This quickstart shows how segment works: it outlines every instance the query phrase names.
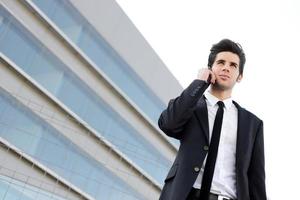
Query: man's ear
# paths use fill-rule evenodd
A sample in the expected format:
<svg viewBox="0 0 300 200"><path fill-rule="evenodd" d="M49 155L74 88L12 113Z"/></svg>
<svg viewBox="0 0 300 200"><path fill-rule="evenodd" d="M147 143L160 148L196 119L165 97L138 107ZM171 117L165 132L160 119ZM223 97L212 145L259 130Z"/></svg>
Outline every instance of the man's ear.
<svg viewBox="0 0 300 200"><path fill-rule="evenodd" d="M243 77L242 73L241 75L240 73L237 79L237 82L241 82L241 81Z"/></svg>

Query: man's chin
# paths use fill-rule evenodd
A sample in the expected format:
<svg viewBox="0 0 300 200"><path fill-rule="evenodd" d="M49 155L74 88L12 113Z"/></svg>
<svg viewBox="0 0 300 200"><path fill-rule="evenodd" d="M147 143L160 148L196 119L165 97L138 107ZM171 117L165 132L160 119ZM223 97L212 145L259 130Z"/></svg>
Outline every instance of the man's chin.
<svg viewBox="0 0 300 200"><path fill-rule="evenodd" d="M214 84L212 84L212 87L217 90L223 90L221 91L230 90L232 89L232 87L225 84L222 84L217 82Z"/></svg>

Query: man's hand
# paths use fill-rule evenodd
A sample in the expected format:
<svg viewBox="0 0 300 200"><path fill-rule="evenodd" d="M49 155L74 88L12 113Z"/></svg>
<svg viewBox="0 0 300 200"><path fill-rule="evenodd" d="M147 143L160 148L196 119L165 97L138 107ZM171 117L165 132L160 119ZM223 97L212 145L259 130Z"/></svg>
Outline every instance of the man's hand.
<svg viewBox="0 0 300 200"><path fill-rule="evenodd" d="M197 79L205 81L209 83L214 84L216 80L216 76L215 75L210 69L206 68L203 68L199 70L198 73Z"/></svg>

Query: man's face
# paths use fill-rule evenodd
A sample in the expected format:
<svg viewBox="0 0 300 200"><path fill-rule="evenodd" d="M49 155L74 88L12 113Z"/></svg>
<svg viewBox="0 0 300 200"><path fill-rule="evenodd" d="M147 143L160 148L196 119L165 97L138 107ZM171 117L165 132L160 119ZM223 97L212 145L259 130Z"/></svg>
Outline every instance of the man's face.
<svg viewBox="0 0 300 200"><path fill-rule="evenodd" d="M218 53L214 62L211 69L214 73L216 76L216 82L214 85L217 89L226 90L231 90L234 86L236 82L240 82L243 76L239 74L239 66L240 60L237 54L230 52L224 51L226 52L222 52Z"/></svg>

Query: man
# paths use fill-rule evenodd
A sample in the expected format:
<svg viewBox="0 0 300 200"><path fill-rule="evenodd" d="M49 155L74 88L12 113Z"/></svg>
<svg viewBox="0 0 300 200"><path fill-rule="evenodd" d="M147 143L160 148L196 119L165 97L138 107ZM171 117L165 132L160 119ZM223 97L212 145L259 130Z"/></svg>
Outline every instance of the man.
<svg viewBox="0 0 300 200"><path fill-rule="evenodd" d="M161 200L214 200L227 199L250 200L266 200L264 158L263 122L253 114L243 108L231 99L231 96L234 85L242 80L245 61L245 55L240 45L228 39L225 39L212 46L208 61L208 68L204 68L199 71L197 79L192 82L177 98L170 100L167 109L162 112L158 122L160 129L169 136L180 140L180 146L175 160L165 180L165 184L160 197ZM206 90L210 84L210 90Z"/></svg>

